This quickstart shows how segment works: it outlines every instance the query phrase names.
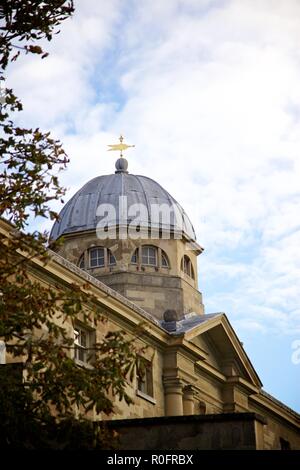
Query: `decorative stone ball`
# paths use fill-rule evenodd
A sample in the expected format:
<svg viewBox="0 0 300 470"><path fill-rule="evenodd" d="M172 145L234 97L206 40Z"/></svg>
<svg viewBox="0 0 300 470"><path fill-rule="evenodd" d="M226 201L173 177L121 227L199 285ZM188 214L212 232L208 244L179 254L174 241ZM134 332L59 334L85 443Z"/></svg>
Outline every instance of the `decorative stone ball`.
<svg viewBox="0 0 300 470"><path fill-rule="evenodd" d="M176 310L169 309L164 312L164 321L166 322L170 322L177 321L177 314Z"/></svg>
<svg viewBox="0 0 300 470"><path fill-rule="evenodd" d="M123 172L128 173L127 168L128 170L128 161L124 158L120 158L115 162L116 173L121 173Z"/></svg>

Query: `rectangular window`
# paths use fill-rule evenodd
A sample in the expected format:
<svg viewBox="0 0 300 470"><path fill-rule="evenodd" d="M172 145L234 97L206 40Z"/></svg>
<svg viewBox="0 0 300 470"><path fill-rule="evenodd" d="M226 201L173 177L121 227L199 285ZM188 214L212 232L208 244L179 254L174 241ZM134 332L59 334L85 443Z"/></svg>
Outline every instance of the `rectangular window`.
<svg viewBox="0 0 300 470"><path fill-rule="evenodd" d="M90 267L101 267L105 265L104 248L95 248L90 250Z"/></svg>
<svg viewBox="0 0 300 470"><path fill-rule="evenodd" d="M145 246L143 247L142 248L142 264L145 265L149 265L156 266L157 264L157 250L155 247Z"/></svg>
<svg viewBox="0 0 300 470"><path fill-rule="evenodd" d="M92 348L95 342L95 331L89 330L77 325L74 329L74 343L75 347L74 356L75 360L79 362L79 363L88 364L92 358L93 354Z"/></svg>
<svg viewBox="0 0 300 470"><path fill-rule="evenodd" d="M152 363L146 359L142 358L141 361L141 369L138 373L137 380L137 385L138 391L142 392L142 393L151 397L153 397L153 378Z"/></svg>

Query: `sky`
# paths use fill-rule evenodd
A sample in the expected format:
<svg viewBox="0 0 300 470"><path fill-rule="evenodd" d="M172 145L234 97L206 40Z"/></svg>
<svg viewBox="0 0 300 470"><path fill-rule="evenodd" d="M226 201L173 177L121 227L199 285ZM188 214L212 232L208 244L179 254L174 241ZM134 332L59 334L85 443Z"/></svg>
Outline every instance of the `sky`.
<svg viewBox="0 0 300 470"><path fill-rule="evenodd" d="M66 201L91 177L114 172L115 154L107 152L107 145L116 142L120 132L135 148L127 151L130 172L145 175L159 182L184 208L194 224L198 243L206 249L199 258L199 288L203 294L206 313L225 312L243 344L267 391L300 413L300 261L300 1L294 0L75 0L75 15L61 26L61 33L44 46L51 55L46 59L26 55L8 69L7 83L24 102L21 123L51 131L53 136L61 140L71 160L68 169L60 177L67 189ZM42 228L52 228L47 221Z"/></svg>

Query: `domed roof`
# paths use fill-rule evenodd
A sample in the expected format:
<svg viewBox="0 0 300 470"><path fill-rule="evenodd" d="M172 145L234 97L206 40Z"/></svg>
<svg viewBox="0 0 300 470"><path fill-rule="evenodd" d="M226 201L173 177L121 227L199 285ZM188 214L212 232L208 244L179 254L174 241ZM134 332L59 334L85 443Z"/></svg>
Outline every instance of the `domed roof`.
<svg viewBox="0 0 300 470"><path fill-rule="evenodd" d="M63 235L84 231L95 230L105 213L106 225L113 226L134 221L142 227L152 227L184 234L189 239L196 240L195 232L191 222L183 209L170 194L155 181L147 177L138 175L128 174L127 169L127 161L121 157L116 163L116 170L115 174L106 175L95 177L83 186L67 203L61 211L59 221L55 221L49 238L54 240ZM156 212L152 207L169 208L170 214L167 219L161 216L153 217ZM108 204L114 207L114 213L107 212ZM124 217L124 211L127 207L127 211ZM143 210L136 210L142 206ZM101 205L103 210L98 210Z"/></svg>

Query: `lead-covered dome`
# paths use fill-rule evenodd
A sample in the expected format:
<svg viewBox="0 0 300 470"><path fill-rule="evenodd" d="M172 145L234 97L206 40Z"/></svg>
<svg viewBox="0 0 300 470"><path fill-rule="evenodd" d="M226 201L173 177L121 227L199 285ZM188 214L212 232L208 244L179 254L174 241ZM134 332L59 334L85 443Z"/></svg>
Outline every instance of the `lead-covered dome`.
<svg viewBox="0 0 300 470"><path fill-rule="evenodd" d="M106 215L106 225L112 226L124 223L128 224L137 219L137 213L140 227L157 228L174 232L180 232L189 239L196 240L195 232L191 222L183 209L171 195L155 181L144 176L129 174L127 170L127 161L121 157L116 163L116 170L115 174L99 176L94 178L84 185L67 203L61 211L59 219L53 226L50 237L53 241L63 235L86 231L95 230L107 208L113 206L116 216ZM170 208L170 215L167 219L161 216L153 217L155 207L162 209ZM142 212L138 210L139 204L143 208Z"/></svg>

